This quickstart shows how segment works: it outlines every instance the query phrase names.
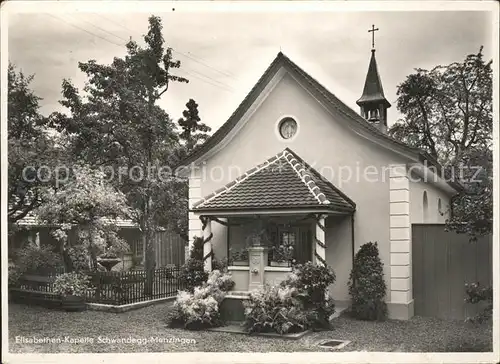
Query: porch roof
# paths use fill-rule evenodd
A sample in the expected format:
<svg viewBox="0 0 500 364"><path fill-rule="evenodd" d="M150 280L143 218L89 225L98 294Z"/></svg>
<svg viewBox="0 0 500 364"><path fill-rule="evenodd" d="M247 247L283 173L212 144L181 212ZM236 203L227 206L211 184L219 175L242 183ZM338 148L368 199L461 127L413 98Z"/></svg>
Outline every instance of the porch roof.
<svg viewBox="0 0 500 364"><path fill-rule="evenodd" d="M290 149L287 148L275 156L267 160L194 204L191 210L197 212L234 211L243 211L291 209L325 210L338 213L351 214L355 209L355 203L315 170L306 163Z"/></svg>

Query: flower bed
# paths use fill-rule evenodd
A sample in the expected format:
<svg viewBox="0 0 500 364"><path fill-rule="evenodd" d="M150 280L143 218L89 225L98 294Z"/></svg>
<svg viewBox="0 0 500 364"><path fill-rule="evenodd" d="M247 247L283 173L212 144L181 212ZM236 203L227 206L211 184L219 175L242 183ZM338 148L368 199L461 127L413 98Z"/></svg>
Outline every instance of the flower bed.
<svg viewBox="0 0 500 364"><path fill-rule="evenodd" d="M214 270L209 274L206 282L201 285L194 288L193 292L185 291L180 291L174 304L174 308L171 313L168 319L170 327L182 327L191 330L199 330L205 328L221 326L223 323L219 310L222 302L226 294L234 285L234 281L232 281L230 274L222 273L218 270Z"/></svg>
<svg viewBox="0 0 500 364"><path fill-rule="evenodd" d="M325 295L326 288L335 281L335 274L330 267L318 266L309 262L303 265L296 266L288 278L275 287L267 285L262 289L251 294L249 299L245 304L245 327L250 333L265 332L275 332L283 335L310 329L324 328L329 327L329 318L334 312L334 305L332 300Z"/></svg>

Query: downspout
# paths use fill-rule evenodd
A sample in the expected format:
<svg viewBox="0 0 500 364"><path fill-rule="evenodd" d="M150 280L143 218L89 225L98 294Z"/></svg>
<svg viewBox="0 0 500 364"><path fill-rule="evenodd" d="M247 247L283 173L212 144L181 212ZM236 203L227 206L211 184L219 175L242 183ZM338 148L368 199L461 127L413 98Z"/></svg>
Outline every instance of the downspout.
<svg viewBox="0 0 500 364"><path fill-rule="evenodd" d="M351 215L351 240L352 260L352 264L354 264L355 250L355 238L354 219L354 211Z"/></svg>
<svg viewBox="0 0 500 364"><path fill-rule="evenodd" d="M226 221L227 223L226 230L227 228L226 235L226 260L229 267L230 251L230 225L229 216Z"/></svg>
<svg viewBox="0 0 500 364"><path fill-rule="evenodd" d="M354 213L355 213L354 211L351 215L351 248L352 260L351 270L351 272L354 266L355 252L355 238L354 219ZM353 281L353 284L356 285L356 281Z"/></svg>

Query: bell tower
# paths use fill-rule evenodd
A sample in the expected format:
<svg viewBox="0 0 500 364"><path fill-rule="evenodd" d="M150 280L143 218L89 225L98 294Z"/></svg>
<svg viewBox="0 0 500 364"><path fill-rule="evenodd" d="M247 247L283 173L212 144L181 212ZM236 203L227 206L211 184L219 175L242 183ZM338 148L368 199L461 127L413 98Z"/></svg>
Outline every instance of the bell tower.
<svg viewBox="0 0 500 364"><path fill-rule="evenodd" d="M384 133L387 131L387 109L391 107L391 105L385 97L379 73L378 72L375 55L374 40L374 35L379 29L372 25L372 28L367 31L372 33L372 42L371 57L362 96L356 102L360 109L361 116Z"/></svg>

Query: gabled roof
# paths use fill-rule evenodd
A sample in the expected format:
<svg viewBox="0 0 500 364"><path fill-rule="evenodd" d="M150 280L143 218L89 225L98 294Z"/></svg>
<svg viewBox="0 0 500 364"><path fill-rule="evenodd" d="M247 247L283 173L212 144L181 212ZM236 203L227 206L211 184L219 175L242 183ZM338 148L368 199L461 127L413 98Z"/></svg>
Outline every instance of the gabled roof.
<svg viewBox="0 0 500 364"><path fill-rule="evenodd" d="M366 78L362 96L356 103L361 106L361 105L374 102L383 102L388 109L391 105L385 97L375 57L375 51L373 48Z"/></svg>
<svg viewBox="0 0 500 364"><path fill-rule="evenodd" d="M387 145L391 145L413 156L415 160L421 161L427 161L431 166L435 166L440 171L442 167L439 164L432 156L418 148L412 147L384 133L370 123L344 103L317 81L297 65L281 52L279 53L247 95L230 117L211 137L207 139L203 145L196 149L181 162L179 166L187 166L196 161L203 156L222 141L237 124L240 119L257 99L266 86L273 78L279 70L283 67L306 87L309 92L310 92L327 107L346 116L349 121L361 130L366 132ZM452 182L447 183L457 191L463 188L460 184Z"/></svg>
<svg viewBox="0 0 500 364"><path fill-rule="evenodd" d="M347 214L355 211L355 203L351 200L288 148L260 164L193 205L192 211L214 211L231 210L246 211L260 209L323 209Z"/></svg>
<svg viewBox="0 0 500 364"><path fill-rule="evenodd" d="M387 142L398 145L412 152L420 152L420 150L409 146L387 135L369 123L362 117L339 99L287 57L280 51L277 56L237 108L225 123L199 148L194 151L182 161L182 165L187 165L195 161L217 145L235 126L240 119L253 103L278 71L282 67L286 68L291 74L301 80L308 89L317 97L326 104L349 118L352 122L376 136L382 138Z"/></svg>

